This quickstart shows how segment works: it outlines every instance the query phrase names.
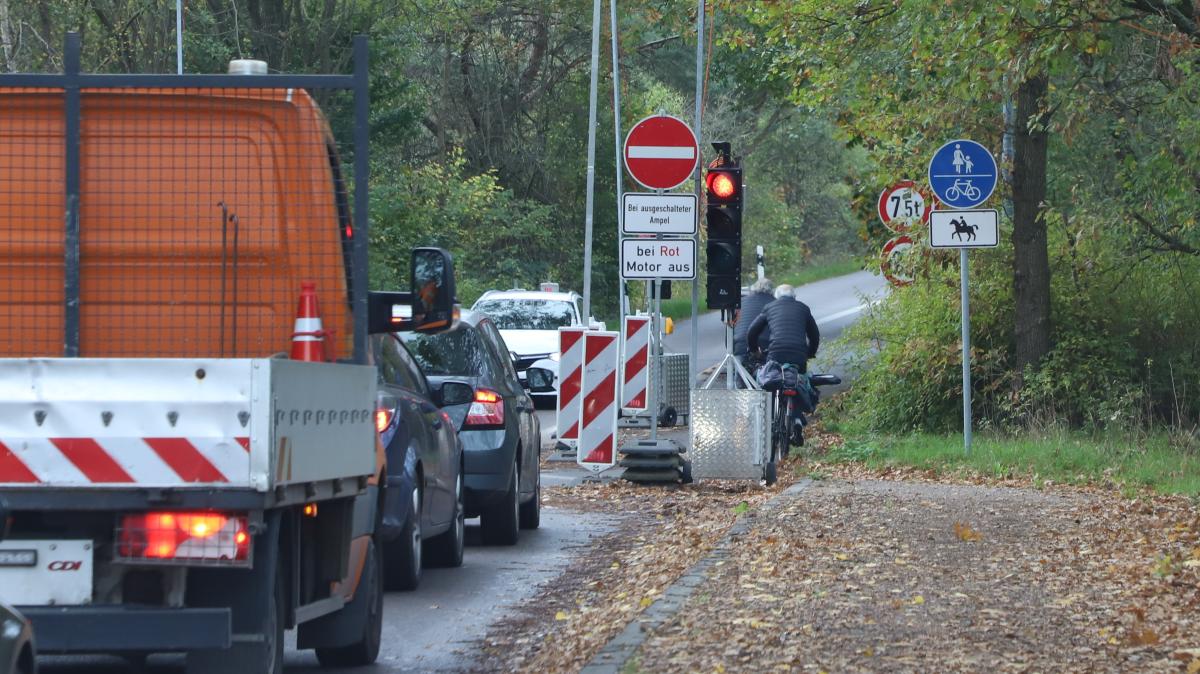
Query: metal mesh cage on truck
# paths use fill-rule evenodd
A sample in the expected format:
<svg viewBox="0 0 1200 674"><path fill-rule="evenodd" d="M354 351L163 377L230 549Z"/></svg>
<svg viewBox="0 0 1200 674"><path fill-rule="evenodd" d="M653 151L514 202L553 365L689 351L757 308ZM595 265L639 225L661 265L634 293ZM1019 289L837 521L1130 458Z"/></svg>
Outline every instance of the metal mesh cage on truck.
<svg viewBox="0 0 1200 674"><path fill-rule="evenodd" d="M64 74L0 74L0 252L0 357L265 357L288 350L302 282L315 281L329 357L365 362L366 316L367 107L365 37L356 39L354 75L116 75L79 73L79 36L67 35ZM316 99L331 107L354 109L352 133L335 135ZM340 148L336 139L344 135L353 139Z"/></svg>

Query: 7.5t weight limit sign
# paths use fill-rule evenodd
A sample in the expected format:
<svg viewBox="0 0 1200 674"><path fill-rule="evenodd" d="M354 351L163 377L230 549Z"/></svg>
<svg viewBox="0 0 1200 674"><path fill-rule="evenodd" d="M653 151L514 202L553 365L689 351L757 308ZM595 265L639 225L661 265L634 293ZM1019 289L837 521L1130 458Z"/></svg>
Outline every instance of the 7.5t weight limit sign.
<svg viewBox="0 0 1200 674"><path fill-rule="evenodd" d="M621 278L628 280L642 280L665 279L690 280L695 278L697 263L695 241L690 239L657 240L651 239L624 239L622 243L620 264Z"/></svg>

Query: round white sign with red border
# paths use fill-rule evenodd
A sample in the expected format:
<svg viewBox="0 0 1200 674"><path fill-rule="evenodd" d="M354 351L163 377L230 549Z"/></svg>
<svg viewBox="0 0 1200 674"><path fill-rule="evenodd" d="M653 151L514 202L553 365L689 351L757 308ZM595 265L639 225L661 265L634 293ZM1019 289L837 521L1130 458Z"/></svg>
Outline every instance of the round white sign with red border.
<svg viewBox="0 0 1200 674"><path fill-rule="evenodd" d="M877 209L881 222L892 231L901 234L908 232L919 224L927 224L935 201L931 196L918 189L913 181L907 180L899 182L883 191L880 196Z"/></svg>
<svg viewBox="0 0 1200 674"><path fill-rule="evenodd" d="M899 287L911 285L913 277L907 264L896 264L901 258L913 253L914 241L906 235L902 235L889 240L885 245L881 254L881 270L886 279L893 285Z"/></svg>
<svg viewBox="0 0 1200 674"><path fill-rule="evenodd" d="M639 183L648 188L658 190L670 190L680 185L694 174L699 158L699 146L695 135L690 127L680 119L667 115L654 115L641 120L631 128L627 135L624 146L624 163L630 175Z"/></svg>

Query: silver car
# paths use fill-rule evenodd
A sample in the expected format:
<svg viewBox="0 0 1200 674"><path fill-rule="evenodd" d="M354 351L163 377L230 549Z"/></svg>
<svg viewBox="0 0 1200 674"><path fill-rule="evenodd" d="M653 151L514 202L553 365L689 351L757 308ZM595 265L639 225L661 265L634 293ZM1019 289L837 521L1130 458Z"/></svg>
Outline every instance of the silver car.
<svg viewBox="0 0 1200 674"><path fill-rule="evenodd" d="M0 674L36 674L37 667L34 655L34 641L31 623L16 610L4 604L0 604Z"/></svg>

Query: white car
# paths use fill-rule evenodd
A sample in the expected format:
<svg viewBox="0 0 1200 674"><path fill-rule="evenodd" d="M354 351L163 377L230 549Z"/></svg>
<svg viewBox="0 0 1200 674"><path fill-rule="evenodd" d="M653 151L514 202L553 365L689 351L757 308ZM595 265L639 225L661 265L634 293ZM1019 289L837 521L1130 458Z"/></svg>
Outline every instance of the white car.
<svg viewBox="0 0 1200 674"><path fill-rule="evenodd" d="M581 311L582 298L578 293L559 291L556 284L543 284L542 289L534 291L521 289L485 292L472 306L471 311L487 314L496 325L513 357L515 366L522 383L526 383L526 370L542 359L559 360L558 328L583 326ZM553 406L553 400L557 394L557 377L552 391L530 390L536 402ZM602 330L604 325L592 322L590 326Z"/></svg>

